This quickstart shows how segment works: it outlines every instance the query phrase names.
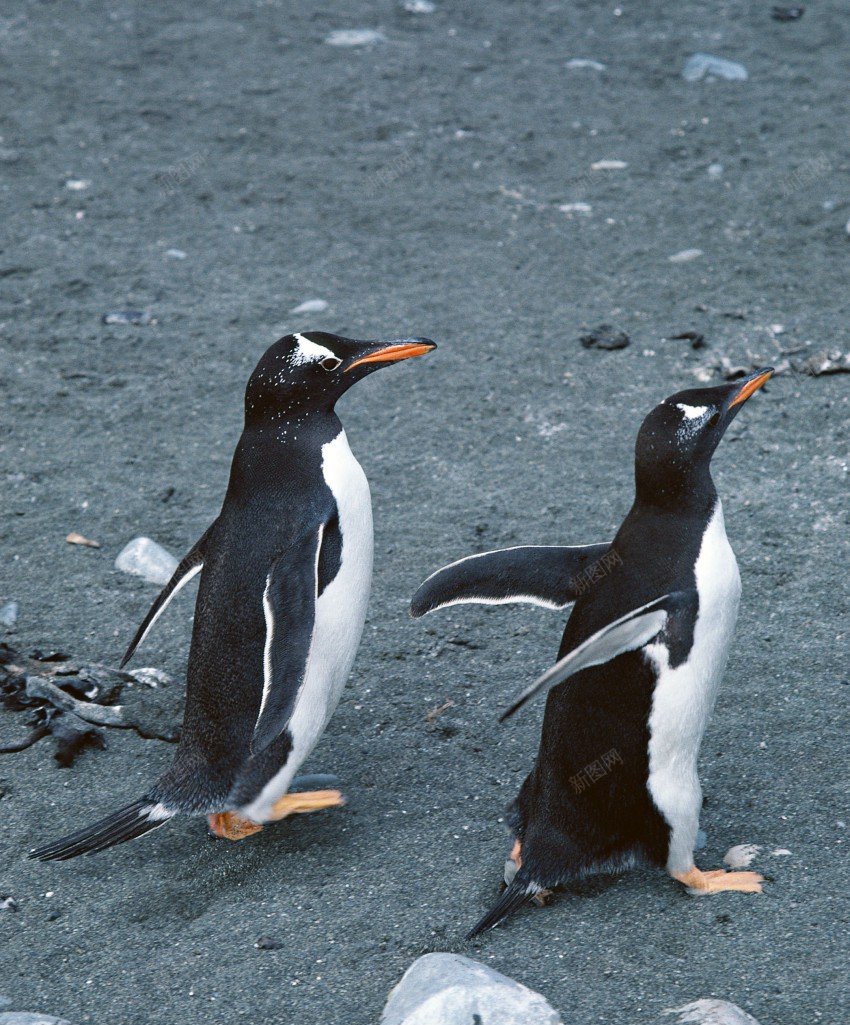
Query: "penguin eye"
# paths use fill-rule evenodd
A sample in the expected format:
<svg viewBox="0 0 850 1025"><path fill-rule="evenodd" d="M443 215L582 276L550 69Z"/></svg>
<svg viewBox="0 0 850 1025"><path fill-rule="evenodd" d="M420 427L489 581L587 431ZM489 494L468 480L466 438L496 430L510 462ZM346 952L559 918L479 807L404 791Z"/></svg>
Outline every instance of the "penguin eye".
<svg viewBox="0 0 850 1025"><path fill-rule="evenodd" d="M707 425L709 427L714 427L719 422L720 418L720 412L716 410L709 419Z"/></svg>
<svg viewBox="0 0 850 1025"><path fill-rule="evenodd" d="M341 365L342 361L341 359L334 356L328 356L320 361L320 366L325 370L330 372L336 369Z"/></svg>

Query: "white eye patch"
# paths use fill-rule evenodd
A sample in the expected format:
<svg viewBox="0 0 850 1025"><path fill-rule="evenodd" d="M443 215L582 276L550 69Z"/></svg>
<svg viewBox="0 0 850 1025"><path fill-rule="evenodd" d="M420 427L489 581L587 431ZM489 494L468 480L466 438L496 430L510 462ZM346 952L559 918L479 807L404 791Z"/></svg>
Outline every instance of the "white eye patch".
<svg viewBox="0 0 850 1025"><path fill-rule="evenodd" d="M299 366L309 362L316 362L325 359L339 359L332 351L314 342L300 334L296 334L295 337L298 344L290 358L293 365Z"/></svg>
<svg viewBox="0 0 850 1025"><path fill-rule="evenodd" d="M677 408L681 410L687 420L693 420L703 418L708 411L708 406L692 406L682 403L678 403Z"/></svg>

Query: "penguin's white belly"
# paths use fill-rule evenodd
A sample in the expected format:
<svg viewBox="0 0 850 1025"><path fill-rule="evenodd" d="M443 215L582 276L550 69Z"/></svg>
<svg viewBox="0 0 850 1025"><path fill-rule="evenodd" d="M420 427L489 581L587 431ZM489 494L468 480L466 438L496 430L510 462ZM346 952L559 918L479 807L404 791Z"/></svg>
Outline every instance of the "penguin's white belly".
<svg viewBox="0 0 850 1025"><path fill-rule="evenodd" d="M341 431L337 437L322 447L322 473L336 501L342 544L339 571L317 599L314 625L305 673L288 726L293 746L285 765L266 785L260 794L245 810L249 817L260 822L267 820L273 804L286 793L293 777L322 735L338 703L355 659L363 630L371 585L373 558L373 529L370 490L364 472L350 450L345 432Z"/></svg>
<svg viewBox="0 0 850 1025"><path fill-rule="evenodd" d="M686 871L693 866L693 849L698 827L702 796L697 771L697 761L702 739L724 671L737 617L741 586L737 562L726 535L722 507L719 499L703 537L695 568L699 605L691 650L686 661L675 668L670 668L666 645L650 644L644 650L657 672L649 723L649 769L648 788L655 803L671 827L668 870L672 872Z"/></svg>

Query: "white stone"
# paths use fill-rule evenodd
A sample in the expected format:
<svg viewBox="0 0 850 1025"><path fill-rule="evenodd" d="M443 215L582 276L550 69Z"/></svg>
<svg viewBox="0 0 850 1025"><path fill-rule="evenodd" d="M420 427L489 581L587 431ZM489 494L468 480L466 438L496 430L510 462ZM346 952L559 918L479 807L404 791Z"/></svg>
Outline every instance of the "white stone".
<svg viewBox="0 0 850 1025"><path fill-rule="evenodd" d="M123 572L142 577L149 582L162 585L167 584L178 565L178 561L164 547L147 537L138 537L129 542L116 558L115 568Z"/></svg>
<svg viewBox="0 0 850 1025"><path fill-rule="evenodd" d="M325 39L326 44L337 47L353 47L366 46L386 42L386 38L380 31L368 29L346 29L332 31Z"/></svg>
<svg viewBox="0 0 850 1025"><path fill-rule="evenodd" d="M592 212L592 208L591 204L584 202L577 202L573 203L564 203L559 206L559 211L566 213L576 213L584 215L590 215Z"/></svg>
<svg viewBox="0 0 850 1025"><path fill-rule="evenodd" d="M326 311L329 305L328 302L322 299L311 299L303 302L291 310L289 314L293 315L319 313Z"/></svg>
<svg viewBox="0 0 850 1025"><path fill-rule="evenodd" d="M403 6L405 11L416 14L430 14L434 13L436 9L436 5L429 0L405 0Z"/></svg>
<svg viewBox="0 0 850 1025"><path fill-rule="evenodd" d="M705 998L690 1003L675 1009L667 1009L666 1013L679 1015L678 1021L679 1025L759 1025L758 1021L735 1004L721 999Z"/></svg>
<svg viewBox="0 0 850 1025"><path fill-rule="evenodd" d="M566 62L566 67L570 69L587 69L601 72L606 69L606 65L595 60L579 58L572 58Z"/></svg>
<svg viewBox="0 0 850 1025"><path fill-rule="evenodd" d="M129 675L138 682L153 688L170 685L171 679L166 672L154 667L143 667L129 671Z"/></svg>
<svg viewBox="0 0 850 1025"><path fill-rule="evenodd" d="M470 1025L473 1021L485 1025L563 1025L561 1017L542 996L490 968L463 956L446 953L431 953L418 958L391 992L381 1019L381 1025Z"/></svg>
<svg viewBox="0 0 850 1025"><path fill-rule="evenodd" d="M83 191L89 188L90 184L89 180L77 179L70 179L65 182L65 187L72 191Z"/></svg>
<svg viewBox="0 0 850 1025"><path fill-rule="evenodd" d="M703 251L696 248L692 248L690 249L686 249L669 256L668 260L673 263L682 263L689 262L703 256Z"/></svg>
<svg viewBox="0 0 850 1025"><path fill-rule="evenodd" d="M724 171L724 166L720 163L715 162L709 165L707 169L708 174L713 177L718 177L722 175Z"/></svg>
<svg viewBox="0 0 850 1025"><path fill-rule="evenodd" d="M0 1014L0 1025L71 1025L66 1019L59 1018L54 1016L30 1012L6 1012Z"/></svg>
<svg viewBox="0 0 850 1025"><path fill-rule="evenodd" d="M685 80L692 82L698 81L706 77L720 78L731 81L744 81L748 79L748 74L744 65L721 57L705 53L695 53L688 58L682 70L682 75Z"/></svg>
<svg viewBox="0 0 850 1025"><path fill-rule="evenodd" d="M11 630L16 626L19 609L18 603L13 601L4 604L0 609L0 626Z"/></svg>
<svg viewBox="0 0 850 1025"><path fill-rule="evenodd" d="M187 256L185 251L176 248L173 248L166 250L165 255L168 259L185 260Z"/></svg>
<svg viewBox="0 0 850 1025"><path fill-rule="evenodd" d="M627 168L629 164L625 161L616 159L606 159L604 160L597 161L591 164L591 169L595 171L604 170L621 170Z"/></svg>

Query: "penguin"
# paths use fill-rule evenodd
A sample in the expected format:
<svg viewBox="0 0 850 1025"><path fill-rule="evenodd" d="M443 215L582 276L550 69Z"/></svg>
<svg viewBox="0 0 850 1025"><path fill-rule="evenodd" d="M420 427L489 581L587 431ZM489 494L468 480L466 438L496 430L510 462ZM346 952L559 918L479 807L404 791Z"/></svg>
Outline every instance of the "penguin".
<svg viewBox="0 0 850 1025"><path fill-rule="evenodd" d="M410 610L414 618L457 603L533 602L558 611L573 603L555 664L520 695L501 718L506 719L537 693L547 693L538 758L507 813L514 844L506 869L507 889L468 934L467 940L495 926L533 897L539 903L549 891L591 874L621 872L641 862L661 866L693 895L728 891L761 893L763 877L748 871L702 871L695 866L694 852L702 801L697 765L700 745L725 666L737 616L741 584L737 562L726 535L722 506L709 471L712 454L745 401L770 379L773 368L764 368L736 382L678 392L657 405L642 422L635 447L635 495L633 505L612 541L583 547L521 547L467 557L431 575L414 594Z"/></svg>
<svg viewBox="0 0 850 1025"><path fill-rule="evenodd" d="M287 815L344 803L338 790L288 793L294 774L316 745L337 705L358 649L371 585L373 554L372 508L368 482L350 447L334 406L351 385L382 366L426 354L437 346L427 338L408 338L390 342L363 341L313 331L282 337L265 352L251 375L244 396L244 427L234 455L220 514L183 559L141 623L122 660L124 667L169 603L194 575L201 574L187 672L187 697L181 738L171 768L137 800L98 822L31 852L30 858L59 861L97 852L150 832L179 814L207 816L212 833L236 841Z"/></svg>

